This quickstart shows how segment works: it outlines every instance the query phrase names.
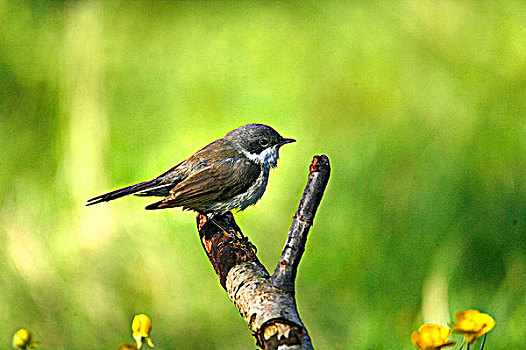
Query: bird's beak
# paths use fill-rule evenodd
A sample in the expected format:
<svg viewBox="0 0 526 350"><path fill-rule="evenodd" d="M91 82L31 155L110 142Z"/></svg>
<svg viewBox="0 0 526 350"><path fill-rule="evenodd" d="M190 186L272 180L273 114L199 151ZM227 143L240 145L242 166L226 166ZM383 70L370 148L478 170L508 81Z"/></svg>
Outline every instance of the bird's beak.
<svg viewBox="0 0 526 350"><path fill-rule="evenodd" d="M297 141L295 139L283 138L279 143L279 145L280 147L285 144L295 142Z"/></svg>

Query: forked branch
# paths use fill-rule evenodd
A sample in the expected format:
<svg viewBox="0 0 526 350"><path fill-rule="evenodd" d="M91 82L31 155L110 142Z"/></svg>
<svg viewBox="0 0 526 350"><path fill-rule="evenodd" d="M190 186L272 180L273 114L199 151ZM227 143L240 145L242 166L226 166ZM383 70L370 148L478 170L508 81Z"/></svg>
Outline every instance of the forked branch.
<svg viewBox="0 0 526 350"><path fill-rule="evenodd" d="M272 276L257 258L253 245L244 237L236 223L232 214L218 215L214 216L215 224L202 215L197 215L197 224L201 241L207 255L219 278L220 282L256 337L256 343L263 349L313 349L312 344L308 333L297 311L295 297L295 280L298 266L304 251L308 232L313 222L316 211L321 200L330 175L330 165L327 156L314 156L310 168L308 181L292 224L280 258ZM223 231L219 227L225 228L228 232Z"/></svg>

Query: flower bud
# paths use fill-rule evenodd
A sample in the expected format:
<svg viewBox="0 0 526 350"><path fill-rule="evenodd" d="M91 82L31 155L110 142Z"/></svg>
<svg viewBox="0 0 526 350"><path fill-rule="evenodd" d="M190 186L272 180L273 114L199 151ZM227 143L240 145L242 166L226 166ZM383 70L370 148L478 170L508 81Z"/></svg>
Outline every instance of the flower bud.
<svg viewBox="0 0 526 350"><path fill-rule="evenodd" d="M412 333L411 337L411 341L418 349L425 350L437 350L454 345L454 342L448 342L449 338L452 332L452 330L447 327L443 325L433 324L425 324L420 326L419 330Z"/></svg>
<svg viewBox="0 0 526 350"><path fill-rule="evenodd" d="M452 325L456 333L464 333L465 339L465 343L474 343L476 339L484 335L493 329L496 323L494 319L488 314L479 312L478 310L471 309L469 310L460 310L455 315L455 323Z"/></svg>
<svg viewBox="0 0 526 350"><path fill-rule="evenodd" d="M141 349L144 341L146 341L150 347L155 347L150 337L151 325L151 320L147 315L143 314L138 314L134 316L132 323L132 334L137 344L137 349Z"/></svg>
<svg viewBox="0 0 526 350"><path fill-rule="evenodd" d="M15 332L13 336L12 344L14 349L29 349L37 347L39 344L39 342L33 340L33 337L31 333L26 329L22 328Z"/></svg>

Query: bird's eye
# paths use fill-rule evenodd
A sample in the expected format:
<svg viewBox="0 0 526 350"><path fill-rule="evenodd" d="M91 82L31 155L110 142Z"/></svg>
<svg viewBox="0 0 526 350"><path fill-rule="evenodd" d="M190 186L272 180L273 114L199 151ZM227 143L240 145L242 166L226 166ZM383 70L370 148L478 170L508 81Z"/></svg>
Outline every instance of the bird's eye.
<svg viewBox="0 0 526 350"><path fill-rule="evenodd" d="M269 145L269 141L266 139L261 139L259 142L262 147L267 147Z"/></svg>

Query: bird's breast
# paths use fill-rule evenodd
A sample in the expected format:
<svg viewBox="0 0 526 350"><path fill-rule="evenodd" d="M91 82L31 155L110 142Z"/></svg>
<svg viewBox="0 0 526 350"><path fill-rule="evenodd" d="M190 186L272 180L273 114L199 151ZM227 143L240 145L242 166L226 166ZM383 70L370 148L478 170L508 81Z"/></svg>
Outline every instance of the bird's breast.
<svg viewBox="0 0 526 350"><path fill-rule="evenodd" d="M254 184L247 190L245 195L241 195L242 197L240 201L239 210L243 210L247 207L254 204L261 198L265 191L268 182L269 170L269 166L263 166L260 175Z"/></svg>
<svg viewBox="0 0 526 350"><path fill-rule="evenodd" d="M256 180L246 191L235 196L227 200L220 202L214 203L213 205L209 206L208 211L219 212L226 212L235 209L241 211L245 209L249 206L254 204L261 198L265 191L268 181L270 167L266 166L262 166L260 174Z"/></svg>

